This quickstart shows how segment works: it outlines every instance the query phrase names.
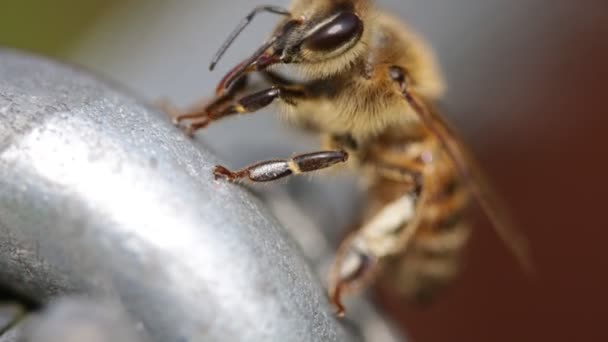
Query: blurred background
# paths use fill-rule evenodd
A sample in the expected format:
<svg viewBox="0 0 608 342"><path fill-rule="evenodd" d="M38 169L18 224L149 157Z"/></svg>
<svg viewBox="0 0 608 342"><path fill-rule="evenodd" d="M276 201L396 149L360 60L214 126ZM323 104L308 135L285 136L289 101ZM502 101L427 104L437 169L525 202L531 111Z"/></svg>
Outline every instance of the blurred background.
<svg viewBox="0 0 608 342"><path fill-rule="evenodd" d="M499 241L483 216L479 215L465 273L435 304L422 310L410 308L389 293L377 290L374 295L389 317L415 341L603 341L608 340L605 324L608 314L608 258L605 245L608 238L608 224L604 212L608 196L606 137L608 114L605 103L608 71L608 3L604 0L571 1L567 0L378 0L378 4L402 17L426 37L436 49L448 82L448 92L442 105L449 120L462 132L506 200L529 239L538 275L533 278L526 277ZM79 64L122 84L147 101L168 98L180 106L187 106L210 94L223 73L257 46L278 18L262 14L231 49L214 73L207 72L208 61L231 29L256 4L251 1L72 0L38 1L30 0L0 1L0 45L23 49ZM196 137L207 142L233 168L258 160L316 149L316 139L283 126L272 111L221 122ZM354 222L361 197L350 179L317 179L299 179L282 186L316 222L333 235L336 245L345 228ZM267 1L285 6L285 0Z"/></svg>

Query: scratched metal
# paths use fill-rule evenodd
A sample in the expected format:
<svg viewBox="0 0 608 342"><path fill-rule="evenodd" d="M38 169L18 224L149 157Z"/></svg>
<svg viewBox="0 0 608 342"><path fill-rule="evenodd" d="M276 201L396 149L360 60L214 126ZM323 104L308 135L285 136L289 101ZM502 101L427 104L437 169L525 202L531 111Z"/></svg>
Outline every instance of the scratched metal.
<svg viewBox="0 0 608 342"><path fill-rule="evenodd" d="M7 50L0 50L0 280L25 295L43 302L63 294L75 292L102 296L122 302L133 318L157 341L358 341L335 317L322 287L291 238L254 196L242 188L211 179L211 169L218 161L205 148L186 138L161 113L146 106L123 91L80 70Z"/></svg>

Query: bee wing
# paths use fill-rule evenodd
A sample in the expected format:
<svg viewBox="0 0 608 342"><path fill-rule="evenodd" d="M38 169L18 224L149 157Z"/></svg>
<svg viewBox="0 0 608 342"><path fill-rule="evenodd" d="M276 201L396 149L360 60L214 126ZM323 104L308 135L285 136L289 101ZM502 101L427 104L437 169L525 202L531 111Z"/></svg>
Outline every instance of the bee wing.
<svg viewBox="0 0 608 342"><path fill-rule="evenodd" d="M403 94L405 99L417 113L420 119L427 128L438 140L442 145L468 187L472 195L479 204L491 222L497 234L518 260L525 271L532 273L533 269L527 246L527 242L524 236L515 229L515 225L505 206L497 195L478 163L455 132L438 112L412 92L405 90Z"/></svg>

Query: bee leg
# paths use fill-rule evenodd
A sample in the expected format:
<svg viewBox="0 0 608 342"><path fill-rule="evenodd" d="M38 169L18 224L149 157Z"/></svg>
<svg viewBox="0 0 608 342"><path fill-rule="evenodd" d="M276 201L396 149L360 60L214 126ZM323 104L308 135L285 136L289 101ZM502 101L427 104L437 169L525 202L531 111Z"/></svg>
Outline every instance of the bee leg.
<svg viewBox="0 0 608 342"><path fill-rule="evenodd" d="M423 182L423 174L411 171L413 177L403 178L397 177L393 180L394 173L390 172L390 184L405 182L411 190L405 192L397 198L387 203L367 222L358 230L350 234L341 244L338 250L336 259L330 273L330 301L337 309L338 316L343 316L345 310L342 300L344 295L364 289L374 280L380 266L392 256L402 252L420 224L421 210L427 196ZM384 176L380 171L380 177Z"/></svg>
<svg viewBox="0 0 608 342"><path fill-rule="evenodd" d="M259 162L237 171L231 171L224 167L217 165L213 173L216 179L225 179L229 181L237 181L246 178L253 182L267 182L272 181L292 175L319 170L329 167L338 163L347 161L348 155L345 151L338 150L334 151L322 151L297 155L290 159L279 159Z"/></svg>
<svg viewBox="0 0 608 342"><path fill-rule="evenodd" d="M292 98L304 96L304 91L299 88L301 87L285 87L277 86L262 90L237 100L235 104L230 105L215 111L210 111L207 116L209 122L217 120L235 114L252 113L270 105L275 99L280 98L286 101L291 101Z"/></svg>
<svg viewBox="0 0 608 342"><path fill-rule="evenodd" d="M162 100L157 104L162 110L168 114L174 124L179 125L182 121L191 120L185 127L185 131L188 136L193 136L196 131L206 127L211 122L230 115L242 113L250 113L260 109L272 103L276 98L281 97L287 101L293 98L303 96L305 85L300 85L285 78L271 71L264 71L262 74L269 82L277 86L244 97L235 104L229 105L236 97L248 88L249 84L249 75L245 75L236 81L226 93L217 97L210 102L195 107L185 112L180 111L167 101Z"/></svg>
<svg viewBox="0 0 608 342"><path fill-rule="evenodd" d="M296 96L301 96L299 91L297 90L280 87L272 87L241 98L235 104L227 105L234 96L228 95L222 95L205 107L186 113L174 117L174 122L178 123L183 120L192 120L186 127L186 132L190 137L198 130L206 127L212 122L236 114L252 113L269 105L277 98L282 97L287 101Z"/></svg>
<svg viewBox="0 0 608 342"><path fill-rule="evenodd" d="M299 84L271 70L266 70L261 71L261 76L267 81L271 84L277 86L293 86Z"/></svg>
<svg viewBox="0 0 608 342"><path fill-rule="evenodd" d="M203 109L204 115L200 111L181 115L177 119L193 119L185 129L187 135L192 136L198 130L206 127L213 121L236 114L253 113L269 105L277 98L281 98L285 101L290 102L294 98L301 97L305 94L302 86L294 85L289 87L273 87L265 89L244 97L236 101L236 103L230 105L226 104L233 99L234 95L223 95Z"/></svg>
<svg viewBox="0 0 608 342"><path fill-rule="evenodd" d="M234 99L236 96L247 88L249 81L248 75L245 75L235 82L235 83L228 92L221 96L217 97L211 101L194 107L185 111L181 111L174 106L168 101L164 99L159 101L158 105L162 111L168 114L173 123L177 125L186 120L194 120L191 124L187 125L186 130L189 134L189 135L198 129L203 128L199 125L205 121L210 111L215 111L224 106Z"/></svg>
<svg viewBox="0 0 608 342"><path fill-rule="evenodd" d="M368 282L372 280L377 264L377 258L372 254L365 250L365 247L357 243L357 237L355 232L345 239L338 250L337 258L332 267L330 285L330 294L329 292L330 301L336 308L336 314L340 317L344 316L345 312L345 307L342 302L342 298L345 293L354 291L355 289L364 287Z"/></svg>

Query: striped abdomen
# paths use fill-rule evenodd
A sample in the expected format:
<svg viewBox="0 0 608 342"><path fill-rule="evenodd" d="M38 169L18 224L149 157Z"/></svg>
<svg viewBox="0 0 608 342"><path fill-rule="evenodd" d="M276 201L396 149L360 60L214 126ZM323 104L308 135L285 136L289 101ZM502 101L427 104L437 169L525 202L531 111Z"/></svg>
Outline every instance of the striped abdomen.
<svg viewBox="0 0 608 342"><path fill-rule="evenodd" d="M465 214L469 201L468 191L458 180L455 174L450 174L445 181L435 180L437 184L436 190L431 193L422 213L421 221L411 240L402 253L388 259L385 266L384 278L390 281L390 285L396 289L403 297L415 302L425 302L430 299L435 292L454 278L460 272L462 253L470 235L470 227L465 218Z"/></svg>
<svg viewBox="0 0 608 342"><path fill-rule="evenodd" d="M440 287L454 278L459 269L462 250L469 237L469 227L463 218L469 202L469 191L461 182L450 161L432 139L423 136L419 139L391 141L387 144L378 144L379 148L362 160L362 165L368 172L370 183L368 209L362 227L351 234L342 244L332 271L331 283L334 290L334 297L339 298L340 294L362 288L378 276L407 299L417 301L426 299Z"/></svg>

